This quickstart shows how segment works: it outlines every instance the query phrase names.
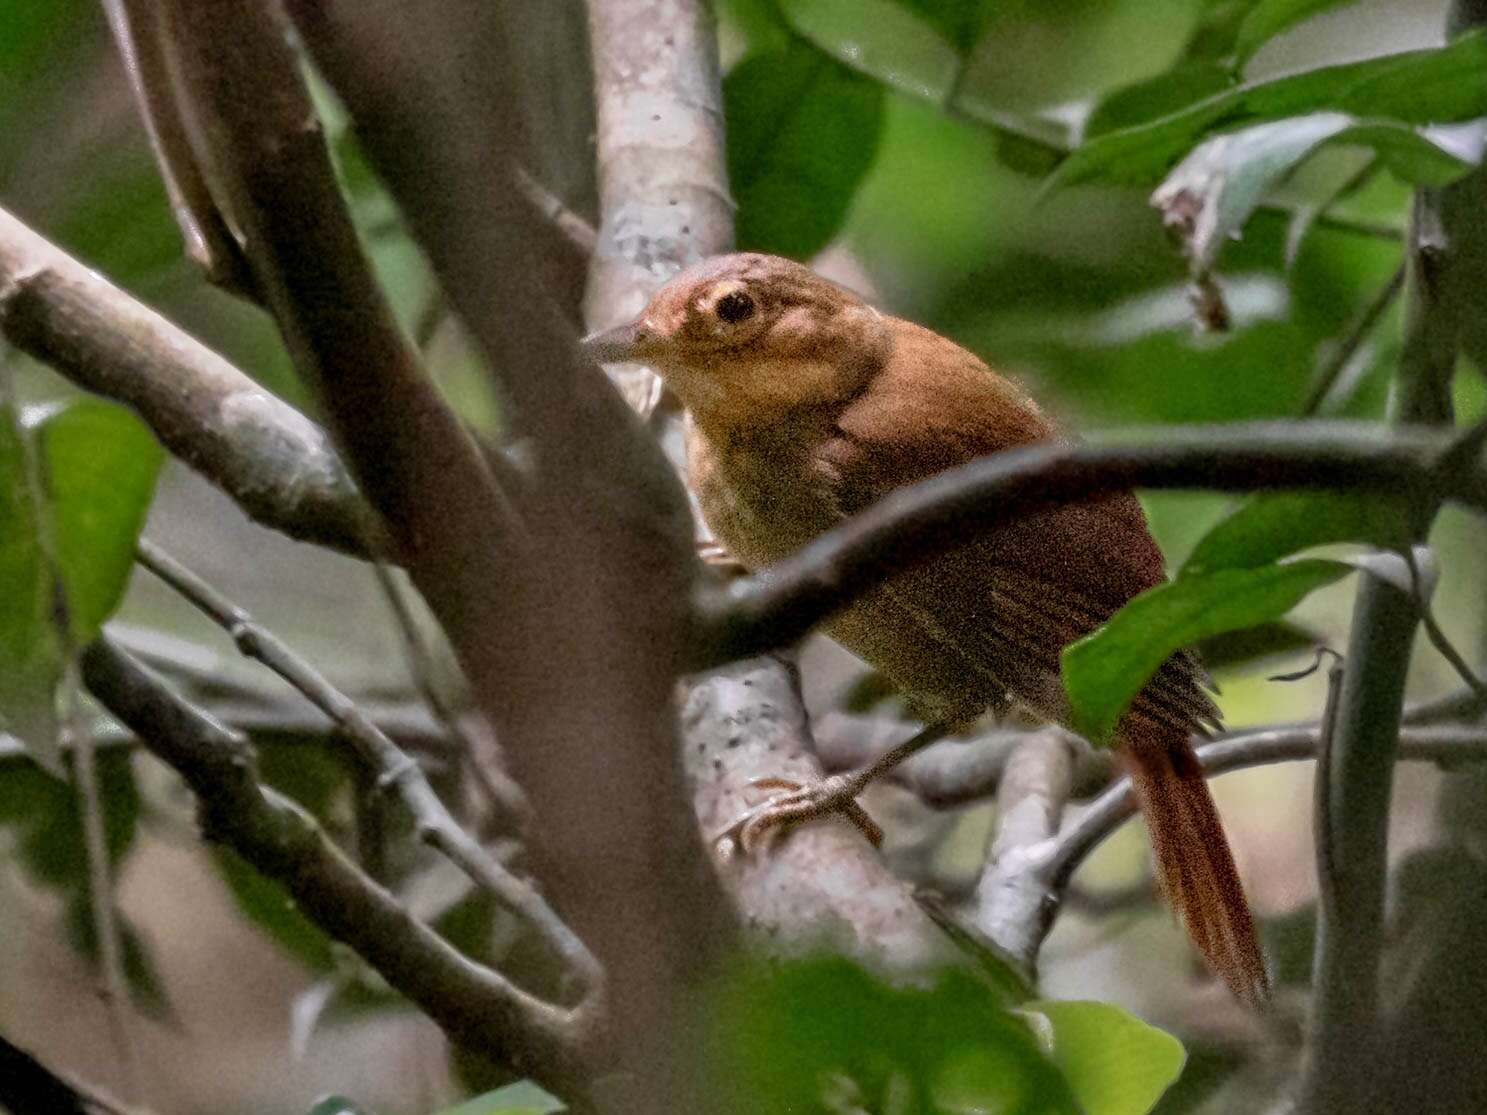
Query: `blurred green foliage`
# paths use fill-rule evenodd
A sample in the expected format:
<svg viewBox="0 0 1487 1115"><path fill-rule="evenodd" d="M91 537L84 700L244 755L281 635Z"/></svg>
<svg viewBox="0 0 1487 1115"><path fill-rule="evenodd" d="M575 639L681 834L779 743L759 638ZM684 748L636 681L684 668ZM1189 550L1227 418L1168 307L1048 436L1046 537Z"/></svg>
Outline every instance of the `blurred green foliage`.
<svg viewBox="0 0 1487 1115"><path fill-rule="evenodd" d="M1487 38L1376 58L1334 53L1277 77L1265 54L1316 16L1349 17L1340 0L1068 0L719 0L725 35L737 57L724 83L729 165L740 246L807 257L839 245L881 302L955 338L1028 384L1073 426L1287 418L1305 406L1323 367L1398 264L1411 185L1458 175L1477 159L1459 134L1423 128L1487 113ZM922 988L894 988L840 961L746 970L719 994L715 1053L735 1110L1079 1111L1118 1115L1150 1109L1184 1061L1178 1042L1110 1006L1031 1001L962 972ZM307 404L267 318L203 286L180 259L178 235L93 0L0 0L0 200L121 285L145 297L275 391ZM52 523L74 640L88 639L119 604L160 456L130 416L90 402L0 420L0 714L45 736L62 651L41 524ZM1143 497L1157 536L1174 559L1191 550L1181 578L1072 651L1071 690L1094 736L1110 726L1143 678L1176 645L1231 628L1288 635L1290 642L1254 639L1238 659L1298 641L1278 620L1312 587L1343 575L1345 565L1279 560L1321 543L1397 544L1398 511L1386 502L1317 495L1254 497L1224 516L1224 496L1165 494ZM400 320L426 344L433 369L467 415L493 420L483 375L457 331L443 321L427 267L365 161L333 97L317 98L353 213ZM12 760L0 766L0 818L27 879L62 896L71 942L88 957L95 952L76 799L65 782ZM307 967L342 1008L387 1007L396 997L363 983L281 889L223 851L218 868L243 917ZM327 751L262 739L264 776L336 829L354 792L345 766ZM1389 308L1321 399L1322 415L1376 420L1384 414L1400 322ZM110 857L116 868L135 845L143 808L127 754L99 756ZM1170 187L1211 208L1207 240L1174 248L1146 195L1177 169ZM1232 1051L1198 1042L1160 1111L1198 1102L1237 1065ZM1234 322L1227 334L1198 335L1188 298L1190 256L1215 270ZM498 913L486 902L456 901L437 920L442 933L473 955L488 954ZM1308 979L1310 912L1270 926L1281 982ZM144 941L124 925L125 964L139 1002L163 1017L169 1011ZM457 1114L560 1110L555 1101L519 1083L470 1101ZM1480 536L1459 525L1440 532L1443 566L1476 589ZM3 354L32 398L67 399L73 392L22 360ZM1482 386L1472 378L1457 385L1464 415L1482 413ZM314 1115L357 1109L333 1096ZM1474 634L1482 616L1460 609Z"/></svg>

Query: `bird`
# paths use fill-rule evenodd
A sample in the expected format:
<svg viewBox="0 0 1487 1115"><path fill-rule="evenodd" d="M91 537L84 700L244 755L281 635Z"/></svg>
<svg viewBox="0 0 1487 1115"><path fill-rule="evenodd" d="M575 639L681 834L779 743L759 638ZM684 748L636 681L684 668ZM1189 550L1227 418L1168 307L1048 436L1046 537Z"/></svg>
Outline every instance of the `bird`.
<svg viewBox="0 0 1487 1115"><path fill-rule="evenodd" d="M713 256L678 273L655 291L637 319L585 338L585 348L598 362L638 362L653 368L685 410L688 473L704 519L734 559L750 570L765 569L895 490L986 454L1070 438L1025 389L946 336L884 312L799 263L759 252ZM890 679L926 728L865 770L809 788L767 779L769 787L786 790L744 821L744 835L840 810L867 827L855 797L867 783L916 749L1013 704L1069 728L1071 711L1059 676L1062 649L1101 626L1132 597L1165 582L1165 563L1134 493L1122 492L969 529L944 552L894 573L826 621L826 633ZM1244 890L1191 739L1218 726L1219 715L1197 656L1179 650L1150 679L1117 726L1112 745L1145 817L1161 887L1194 945L1237 999L1258 1009L1269 1001L1268 977Z"/></svg>

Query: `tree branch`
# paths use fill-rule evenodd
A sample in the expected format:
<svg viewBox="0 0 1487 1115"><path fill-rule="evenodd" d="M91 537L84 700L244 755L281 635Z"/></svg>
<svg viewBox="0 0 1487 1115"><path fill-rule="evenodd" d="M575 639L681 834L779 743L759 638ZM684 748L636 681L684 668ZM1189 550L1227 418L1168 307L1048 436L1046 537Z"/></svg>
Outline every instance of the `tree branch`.
<svg viewBox="0 0 1487 1115"><path fill-rule="evenodd" d="M1032 967L1078 867L1105 839L1138 813L1128 779L1120 778L1051 839L1020 844L1018 858L1004 865L995 882L1004 894L1020 896L1021 918L1003 917L995 923L998 941L1013 944L1014 954ZM1241 732L1196 748L1198 759L1208 777L1276 762L1315 759L1322 734L1320 724ZM1434 763L1445 768L1487 762L1487 727L1472 725L1405 727L1400 736L1398 755L1403 760ZM1011 912L1010 903L995 908L1001 913ZM987 893L981 892L984 913Z"/></svg>
<svg viewBox="0 0 1487 1115"><path fill-rule="evenodd" d="M1035 970L1037 953L1051 919L1051 908L1057 905L1037 873L1027 868L1045 854L1048 843L1058 832L1064 806L1070 794L1076 744L1061 729L1053 728L1027 735L1009 757L997 793L997 828L978 884L976 925L1030 975Z"/></svg>
<svg viewBox="0 0 1487 1115"><path fill-rule="evenodd" d="M1390 802L1407 676L1420 610L1411 593L1373 576L1365 576L1357 592L1335 732L1330 742L1326 792L1319 797L1318 871L1330 874L1320 892L1307 1055L1300 1091L1302 1110L1319 1113L1359 1108L1374 1093L1375 1075L1357 1070L1358 1061L1372 1065L1379 1028L1379 964L1383 937ZM1480 168L1453 186L1417 189L1408 240L1404 336L1393 406L1395 423L1449 426L1453 420L1451 389L1464 323L1478 316L1485 275L1477 274L1464 284L1457 246L1476 240L1479 260L1484 241L1479 196L1487 176ZM1425 541L1444 493L1426 491L1411 506L1411 541ZM1487 6L1478 4L1477 25L1487 20ZM1471 456L1480 459L1480 444L1468 441Z"/></svg>
<svg viewBox="0 0 1487 1115"><path fill-rule="evenodd" d="M242 739L178 697L132 657L105 637L90 645L82 654L83 677L91 693L159 758L180 773L199 799L204 834L229 846L262 873L284 885L309 918L357 952L395 988L423 1009L455 1042L498 1058L558 1091L571 1090L583 1079L578 1068L592 1034L584 1029L582 1017L523 992L499 974L466 958L410 913L335 846L303 808L257 781L252 753Z"/></svg>
<svg viewBox="0 0 1487 1115"><path fill-rule="evenodd" d="M1084 859L1119 826L1136 815L1137 809L1128 780L1122 778L1093 801L1072 824L1065 827L1037 870L1055 891L1061 890ZM1233 771L1280 762L1314 759L1321 736L1320 724L1241 733L1200 746L1196 751L1206 775L1210 778ZM1487 762L1487 728L1474 725L1446 725L1405 728L1400 734L1399 758L1409 761L1429 762L1448 769L1461 764Z"/></svg>
<svg viewBox="0 0 1487 1115"><path fill-rule="evenodd" d="M484 849L456 820L434 791L419 764L387 737L355 703L332 685L318 670L242 609L148 540L140 539L137 560L230 634L240 653L267 666L305 696L342 729L364 763L376 775L379 789L395 790L415 824L418 838L444 855L471 880L535 930L568 968L566 975L576 980L584 995L574 1014L593 1014L602 1008L603 972L595 958L530 883L517 878Z"/></svg>
<svg viewBox="0 0 1487 1115"><path fill-rule="evenodd" d="M518 57L520 5L453 5L429 2L334 3L296 0L290 9L311 52L350 110L369 158L387 183L509 403L511 425L530 454L533 481L520 503L532 544L511 576L481 572L484 592L521 605L501 622L474 624L442 607L422 582L536 810L533 854L564 915L600 955L624 1019L613 1031L639 1107L702 1105L686 1040L700 979L732 941L727 907L705 862L677 761L672 699L693 566L685 507L679 487L633 415L578 349L576 332L553 293L557 279L536 231L547 225L515 184L515 166L538 166L531 150L543 142L516 82L536 61ZM441 529L463 529L469 509Z"/></svg>
<svg viewBox="0 0 1487 1115"><path fill-rule="evenodd" d="M384 548L382 526L359 497L322 429L216 354L0 209L0 335L20 350L49 365L81 387L132 406L168 450L234 499L253 520L297 539L363 555Z"/></svg>
<svg viewBox="0 0 1487 1115"><path fill-rule="evenodd" d="M1478 460L1469 469L1443 460L1454 442L1436 434L1345 423L1257 423L1210 427L1172 427L1153 432L1153 444L1092 446L1044 444L985 457L895 492L762 573L700 596L690 661L697 669L793 642L820 621L892 573L953 546L964 534L1050 507L1132 488L1209 488L1235 490L1326 488L1388 492L1416 498L1448 498L1487 514L1487 470Z"/></svg>
<svg viewBox="0 0 1487 1115"><path fill-rule="evenodd" d="M720 84L711 13L702 0L590 0L589 12L598 112L597 142L602 220L585 304L587 325L594 330L637 315L656 288L685 266L732 247L732 213L726 178ZM788 951L829 941L849 953L900 973L955 958L948 943L915 903L909 890L849 825L833 821L796 829L767 856L735 860L721 875L745 921L771 948ZM778 656L754 659L684 682L681 757L691 781L695 814L705 833L718 834L755 801L754 778L785 777L809 784L822 778L792 665ZM627 401L641 414L650 414L660 395L659 380L643 367L610 368ZM677 413L666 412L660 425L661 444L683 475L682 425Z"/></svg>
<svg viewBox="0 0 1487 1115"><path fill-rule="evenodd" d="M248 298L256 298L253 278L241 249L213 201L206 180L189 145L185 122L171 86L159 19L159 5L146 0L102 0L105 12L158 164L170 204L183 238L186 255L203 269L209 281Z"/></svg>

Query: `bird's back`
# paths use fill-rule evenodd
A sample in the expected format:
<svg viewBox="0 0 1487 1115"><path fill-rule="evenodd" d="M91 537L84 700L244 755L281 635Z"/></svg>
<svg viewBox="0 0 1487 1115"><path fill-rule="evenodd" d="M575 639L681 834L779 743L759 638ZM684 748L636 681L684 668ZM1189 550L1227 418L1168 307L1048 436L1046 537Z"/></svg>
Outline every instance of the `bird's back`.
<svg viewBox="0 0 1487 1115"><path fill-rule="evenodd" d="M897 576L857 601L829 624L830 634L899 684L927 716L973 715L1009 695L1053 720L1068 720L1058 668L1062 648L1102 624L1131 597L1163 581L1163 563L1134 495L1122 494L1027 516L990 528L969 529L961 545ZM993 452L1062 437L1055 426L1022 391L956 344L911 322L893 320L894 345L863 391L832 405L803 408L754 428L692 432L693 477L708 523L740 560L753 568L773 563L895 488ZM1141 712L1193 728L1214 715L1191 658L1178 655L1162 672L1139 703Z"/></svg>

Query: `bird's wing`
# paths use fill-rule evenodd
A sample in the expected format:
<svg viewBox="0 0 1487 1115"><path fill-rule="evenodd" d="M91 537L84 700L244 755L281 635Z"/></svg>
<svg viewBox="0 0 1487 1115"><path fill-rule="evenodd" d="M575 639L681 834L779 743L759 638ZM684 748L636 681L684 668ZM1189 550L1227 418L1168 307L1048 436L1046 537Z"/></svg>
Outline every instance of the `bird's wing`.
<svg viewBox="0 0 1487 1115"><path fill-rule="evenodd" d="M1064 718L1058 659L1064 646L1097 628L1132 597L1164 581L1164 563L1134 494L1124 493L1015 518L993 528L977 528L959 546L890 582L889 587L982 668L1000 678L1015 696L1047 715ZM852 514L897 488L986 454L1061 437L1057 429L1018 388L954 343L909 323L900 323L897 346L879 375L839 415L834 436L821 445L813 462L816 478L843 516ZM1199 682L1201 673L1190 655L1172 658L1138 700L1138 711L1189 728L1212 720L1216 712Z"/></svg>

